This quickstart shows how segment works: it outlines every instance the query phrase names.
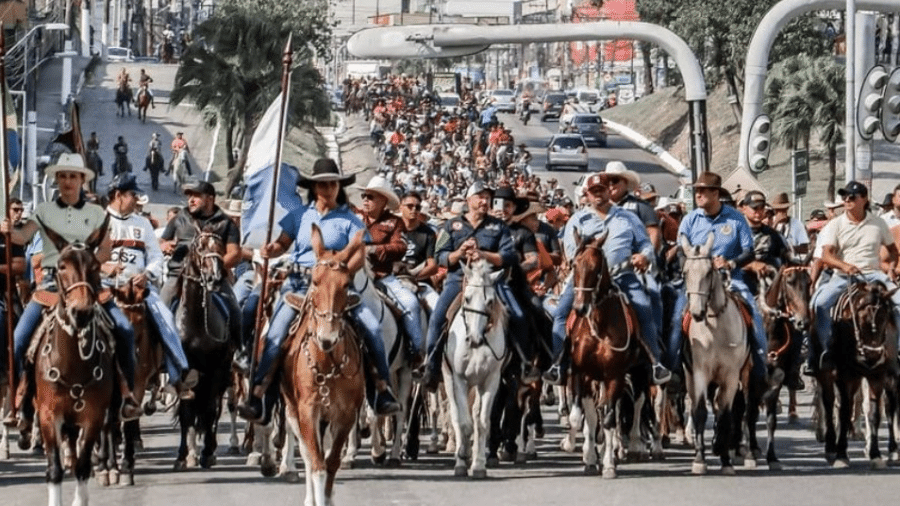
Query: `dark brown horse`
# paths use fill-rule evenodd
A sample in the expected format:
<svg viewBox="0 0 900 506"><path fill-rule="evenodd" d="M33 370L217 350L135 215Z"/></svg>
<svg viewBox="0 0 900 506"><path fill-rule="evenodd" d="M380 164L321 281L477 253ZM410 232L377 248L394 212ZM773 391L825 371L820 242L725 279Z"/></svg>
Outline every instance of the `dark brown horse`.
<svg viewBox="0 0 900 506"><path fill-rule="evenodd" d="M100 292L100 265L94 254L95 249L102 241L108 227L105 221L85 242L70 243L54 231L44 226L46 237L60 250L56 278L60 297L53 307L45 311L43 323L37 333L37 351L34 359L36 393L34 402L48 462L47 479L50 505L61 505L62 482L64 473L61 461L60 446L67 440L74 461L73 472L77 480L75 504L88 504L87 482L91 473L92 450L100 437L113 396L116 380L111 327L98 299Z"/></svg>
<svg viewBox="0 0 900 506"><path fill-rule="evenodd" d="M142 123L146 123L147 111L151 103L151 97L146 85L142 85L139 90L135 98L135 105L138 114L138 118Z"/></svg>
<svg viewBox="0 0 900 506"><path fill-rule="evenodd" d="M305 464L306 499L305 504L313 506L331 506L334 481L341 462L341 452L355 423L363 401L364 379L360 342L347 319L347 291L354 274L348 267L349 262L363 245L363 232L358 233L344 250L337 252L325 250L319 227L312 225L311 241L317 260L312 272L311 286L304 301L298 324L294 325L285 359L281 388L285 404L286 417L299 441Z"/></svg>
<svg viewBox="0 0 900 506"><path fill-rule="evenodd" d="M148 154L145 160L145 164L144 171L149 171L151 176L151 186L154 191L159 190L159 176L165 169L165 162L158 148L153 148Z"/></svg>
<svg viewBox="0 0 900 506"><path fill-rule="evenodd" d="M765 295L764 317L768 341L767 364L769 378L780 378L765 397L767 428L767 442L766 459L770 469L780 469L781 465L775 453L774 435L777 425L777 409L778 399L784 376L791 374L798 357L804 333L810 328L811 315L809 301L811 283L809 266L785 264L778 271L772 284ZM750 429L751 447L755 446L755 428L756 417L752 416L757 407L748 404L748 425Z"/></svg>
<svg viewBox="0 0 900 506"><path fill-rule="evenodd" d="M637 366L648 362L647 354L638 338L639 326L635 313L614 286L602 248L607 236L604 234L579 244L573 260L573 283L575 294L569 334L571 341L571 367L576 398L580 399L580 407L584 417L586 439L583 456L586 474L598 472L596 443L595 439L599 422L598 411L603 416L604 448L602 462L602 477L616 478L616 466L613 441L617 440L616 427L616 408L626 389L626 375ZM578 403L573 403L574 411L579 409Z"/></svg>
<svg viewBox="0 0 900 506"><path fill-rule="evenodd" d="M116 91L115 102L117 106L117 116L124 117L127 110L128 117L131 117L131 103L133 99L133 90L126 81L121 82Z"/></svg>
<svg viewBox="0 0 900 506"><path fill-rule="evenodd" d="M868 283L852 280L832 310L835 316L832 325L832 352L836 369L829 371L819 371L817 379L820 386L826 430L825 437L825 452L827 462L837 468L849 467L848 446L848 432L851 428L854 398L861 388L863 378L868 384L868 392L863 392L863 403L869 403L868 409L864 409L867 429L866 449L872 467L878 469L886 467L878 446L878 428L881 419L880 400L890 373L888 361L896 357L896 330L893 323L891 293L881 282ZM836 433L834 419L835 387L840 398L839 417L840 434Z"/></svg>
<svg viewBox="0 0 900 506"><path fill-rule="evenodd" d="M225 246L221 236L210 228L198 232L190 246L180 278L180 302L175 314L176 326L180 334L190 368L199 371L199 381L194 390L194 399L182 399L179 405L178 416L181 429L181 440L174 468L179 471L198 464L207 469L215 464L217 425L221 410L221 400L231 381L231 366L234 340L230 334L228 318L238 318L240 315L225 315L216 302L217 292L231 289L227 282L224 260ZM196 449L195 433L203 433L204 447L198 461Z"/></svg>

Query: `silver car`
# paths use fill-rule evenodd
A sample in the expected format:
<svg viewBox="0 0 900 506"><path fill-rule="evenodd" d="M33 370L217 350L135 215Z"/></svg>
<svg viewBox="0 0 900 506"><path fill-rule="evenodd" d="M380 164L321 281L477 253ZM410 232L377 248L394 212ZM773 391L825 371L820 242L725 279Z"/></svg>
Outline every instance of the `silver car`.
<svg viewBox="0 0 900 506"><path fill-rule="evenodd" d="M574 166L586 171L588 168L589 160L587 146L584 138L579 134L557 134L552 137L547 147L547 154L546 171L552 171L555 167L562 166Z"/></svg>
<svg viewBox="0 0 900 506"><path fill-rule="evenodd" d="M595 144L599 147L603 148L607 147L607 129L602 119L597 114L589 113L575 113L567 124L561 125L561 131L572 133L578 133L582 135L586 142Z"/></svg>
<svg viewBox="0 0 900 506"><path fill-rule="evenodd" d="M507 89L497 89L490 92L489 101L492 102L499 112L515 112L516 108L514 91Z"/></svg>

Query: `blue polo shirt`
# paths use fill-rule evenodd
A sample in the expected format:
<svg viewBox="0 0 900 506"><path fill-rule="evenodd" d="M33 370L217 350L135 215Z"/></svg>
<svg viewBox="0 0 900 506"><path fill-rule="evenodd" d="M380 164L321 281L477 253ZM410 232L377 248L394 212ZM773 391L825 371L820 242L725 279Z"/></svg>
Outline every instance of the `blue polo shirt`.
<svg viewBox="0 0 900 506"><path fill-rule="evenodd" d="M729 206L723 205L719 213L713 216L707 215L703 209L698 208L690 212L683 220L679 228L679 236L684 234L692 245L701 245L705 243L710 232L714 233L714 241L711 253L712 257L721 256L728 260L735 260L745 251L752 251L754 247L753 234L744 216L737 210ZM733 279L743 279L741 270L737 267L731 274Z"/></svg>
<svg viewBox="0 0 900 506"><path fill-rule="evenodd" d="M604 219L591 209L583 209L575 213L567 223L564 234L564 245L567 258L574 259L576 252L576 234L580 235L584 240L589 240L602 233L607 229L609 232L602 248L610 267L620 264L629 259L633 253L640 253L652 262L654 258L652 245L645 227L637 215L618 206L613 204Z"/></svg>
<svg viewBox="0 0 900 506"><path fill-rule="evenodd" d="M323 215L316 209L315 204L311 203L302 207L295 212L285 215L279 223L283 231L293 242L293 250L291 254L291 262L306 267L313 267L316 262L316 257L311 244L311 236L312 224L317 224L321 230L324 247L329 250L339 251L345 248L356 233L360 230L366 230L365 226L359 217L354 214L345 203ZM369 241L369 236L367 231L365 240Z"/></svg>

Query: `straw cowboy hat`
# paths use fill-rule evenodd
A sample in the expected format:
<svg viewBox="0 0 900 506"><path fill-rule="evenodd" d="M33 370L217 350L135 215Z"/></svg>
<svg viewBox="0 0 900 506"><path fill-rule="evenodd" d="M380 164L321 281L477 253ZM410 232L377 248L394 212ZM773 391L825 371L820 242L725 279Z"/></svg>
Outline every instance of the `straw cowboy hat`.
<svg viewBox="0 0 900 506"><path fill-rule="evenodd" d="M45 171L46 176L51 179L55 178L56 173L64 171L82 173L85 177L85 182L91 181L94 177L94 172L86 167L83 159L81 155L77 153L64 153L59 156L56 164L49 166Z"/></svg>
<svg viewBox="0 0 900 506"><path fill-rule="evenodd" d="M364 193L369 192L376 193L383 196L387 199L387 207L392 210L395 210L399 208L400 200L389 181L381 176L374 176L365 187L359 187Z"/></svg>
<svg viewBox="0 0 900 506"><path fill-rule="evenodd" d="M512 217L512 221L519 222L531 215L538 215L543 214L547 212L547 208L539 202L535 200L529 200L527 209L523 212Z"/></svg>
<svg viewBox="0 0 900 506"><path fill-rule="evenodd" d="M774 210L781 210L790 208L791 204L787 193L783 192L776 195L770 204Z"/></svg>
<svg viewBox="0 0 900 506"><path fill-rule="evenodd" d="M626 180L629 191L632 191L638 188L641 182L640 177L637 173L627 168L623 162L614 160L606 164L605 173L611 177L619 177Z"/></svg>
<svg viewBox="0 0 900 506"><path fill-rule="evenodd" d="M240 217L242 214L243 206L243 202L238 199L229 199L221 202L219 206L225 215L232 217Z"/></svg>
<svg viewBox="0 0 900 506"><path fill-rule="evenodd" d="M308 175L301 173L297 183L300 187L311 188L314 183L319 182L325 182L338 181L343 186L351 185L355 182L356 174L345 175L341 169L339 168L334 160L327 158L321 158L315 162L311 174Z"/></svg>

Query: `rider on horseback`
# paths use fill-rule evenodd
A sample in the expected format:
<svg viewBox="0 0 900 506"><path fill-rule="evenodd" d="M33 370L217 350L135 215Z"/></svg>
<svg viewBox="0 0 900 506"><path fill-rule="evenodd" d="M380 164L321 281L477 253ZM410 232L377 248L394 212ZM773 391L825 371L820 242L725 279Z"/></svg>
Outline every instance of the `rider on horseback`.
<svg viewBox="0 0 900 506"><path fill-rule="evenodd" d="M900 272L897 266L898 252L891 233L883 219L871 211L866 186L856 181L852 181L838 191L844 202L845 213L834 219L832 225L824 228L818 237L817 243L822 249L822 262L835 269L834 275L819 286L812 297L811 304L815 312L815 329L822 351L820 357L810 354L810 368L822 371L834 369L834 361L830 351L832 340L832 309L851 281L850 276L862 281L883 283L892 294L894 329L900 329L900 293L892 281ZM882 245L887 250L890 269L890 277L880 270L880 254ZM888 365L895 376L900 375L900 367L897 363L896 349L888 355Z"/></svg>
<svg viewBox="0 0 900 506"><path fill-rule="evenodd" d="M113 174L117 174L129 171L129 165L127 156L129 149L127 144L123 136L118 136L117 141L113 148L115 159Z"/></svg>
<svg viewBox="0 0 900 506"><path fill-rule="evenodd" d="M71 242L86 240L96 229L102 226L107 213L98 206L86 202L82 189L83 184L93 178L93 172L85 166L79 154L62 154L56 165L48 167L47 176L55 178L59 191L59 197L54 201L38 204L34 214L34 220L27 220L21 228L11 228L8 219L3 221L0 231L10 234L12 242L19 245L27 244L36 232L40 232L43 239L43 257L41 263L43 274L41 289L51 292L57 292L56 277L57 260L60 255L53 242L45 237L44 226L49 227ZM122 392L123 402L121 413L123 420L133 420L143 413L131 391L134 385L135 361L134 333L130 323L111 297L103 306L112 321L116 345L116 356L127 386ZM33 297L23 312L15 330L15 359L19 376L25 369L25 353L42 319L44 306ZM110 259L111 238L106 235L97 252L97 259L102 262ZM4 423L16 423L13 419ZM22 403L25 407L31 403Z"/></svg>
<svg viewBox="0 0 900 506"><path fill-rule="evenodd" d="M518 256L508 227L502 221L487 214L492 191L480 182L475 182L468 188L466 195L468 210L465 214L447 221L440 233L437 243L437 259L439 264L446 267L448 271L444 286L429 323L427 338L427 353L426 368L423 379L425 387L430 390L436 390L440 380L440 371L443 349L439 344L448 317L447 311L462 290L463 272L460 263L464 261L472 261L482 258L497 268L508 267L518 261ZM509 313L510 325L510 338L515 339L525 339L528 334L527 323L523 312L505 281L501 279L496 288Z"/></svg>
<svg viewBox="0 0 900 506"><path fill-rule="evenodd" d="M187 155L190 151L189 147L186 141L183 137L183 132L177 132L170 146L172 154L172 161L171 163L173 171L177 170L176 163L179 159L179 158L183 156L184 167L188 175L192 175L191 166Z"/></svg>
<svg viewBox="0 0 900 506"><path fill-rule="evenodd" d="M374 176L362 192L362 219L372 239L366 246L366 255L370 263L374 279L381 285L403 313L402 323L411 342L414 359L413 364L421 363L424 337L422 334L421 309L417 296L393 274L393 264L402 260L407 251L407 245L402 235L405 230L402 220L391 212L399 207L399 198L393 190L387 180L380 176Z"/></svg>
<svg viewBox="0 0 900 506"><path fill-rule="evenodd" d="M141 69L139 79L139 88L144 89L150 98L150 103L152 108L155 108L154 96L149 87L149 84L153 82L153 80L147 73L146 75L145 69Z"/></svg>
<svg viewBox="0 0 900 506"><path fill-rule="evenodd" d="M284 217L280 223L282 232L278 238L261 249L261 255L274 258L291 249L291 270L282 287L281 294L294 293L304 296L310 287L312 270L317 259L311 241L312 223L321 227L325 249L340 250L347 246L354 234L365 229L365 225L349 208L344 187L354 182L355 176L345 176L332 159L323 158L315 162L311 176L301 175L298 185L310 190L306 206ZM279 367L282 356L283 344L298 313L282 296L277 303L270 321L262 356L252 379L253 387L247 401L238 407L239 414L246 419L267 424L270 420L273 404L277 396L277 389L269 388ZM365 304L360 304L349 313L355 321L378 371L379 379L374 386L377 392L369 401L378 415L387 415L399 411L400 407L389 387L389 368L377 318ZM362 255L356 255L349 262L351 272L357 270L363 261Z"/></svg>
<svg viewBox="0 0 900 506"><path fill-rule="evenodd" d="M125 67L122 67L119 74L116 77L116 83L118 88L127 88L131 83L131 78Z"/></svg>
<svg viewBox="0 0 900 506"><path fill-rule="evenodd" d="M615 283L624 293L637 314L642 332L640 337L650 353L653 364L653 381L657 384L666 383L672 374L661 362L661 317L657 317L653 310L650 297L636 273L647 271L653 263L655 257L649 237L636 215L612 203L610 199L610 181L612 177L606 173L597 173L587 178L585 192L589 205L572 216L566 227L564 235L564 245L566 256L570 261L575 258L577 248L576 235L585 240L604 233L608 234L602 248ZM576 298L571 277L563 289L553 321L553 342L554 364L543 376L549 383L559 384L564 381L566 369L565 358L566 323Z"/></svg>
<svg viewBox="0 0 900 506"><path fill-rule="evenodd" d="M418 283L420 298L425 301L426 310L430 313L435 306L439 296L430 282L430 278L439 271L435 259L435 250L436 234L432 228L421 219L422 203L422 195L416 192L410 192L402 195L400 208L404 226L403 236L407 246L406 252L401 262L395 263L394 274L400 276L409 276Z"/></svg>
<svg viewBox="0 0 900 506"><path fill-rule="evenodd" d="M752 315L754 340L750 341L752 362L751 376L758 380L765 380L766 370L764 354L768 346L763 320L752 294L744 281L742 268L754 260L753 236L745 217L737 210L720 202L719 197L723 191L720 175L710 172L704 172L699 175L694 185L697 208L685 217L679 228L679 236L684 235L691 244L703 244L711 232L715 237L712 251L714 268L729 270L731 281L729 289L741 297ZM682 344L682 321L687 301L687 297L683 289L678 291L673 313L667 352L670 367L679 367Z"/></svg>
<svg viewBox="0 0 900 506"><path fill-rule="evenodd" d="M166 350L165 360L170 383L177 389L182 398L192 398L191 388L197 383L196 370L190 376L188 362L175 327L174 317L170 309L161 302L155 284L161 280L164 259L152 227L148 219L135 213L137 198L141 191L133 174L127 173L116 176L110 184L108 196L110 201L107 211L110 215L109 234L112 244L111 258L100 267L105 275L104 285L116 285L134 282L139 286L147 286L147 293L145 299L147 309Z"/></svg>
<svg viewBox="0 0 900 506"><path fill-rule="evenodd" d="M88 162L92 157L96 157L99 161L99 153L100 143L96 132L91 132L90 138L88 140L86 144L86 148L88 153ZM96 167L97 171L97 175L103 175L102 166L102 162Z"/></svg>

